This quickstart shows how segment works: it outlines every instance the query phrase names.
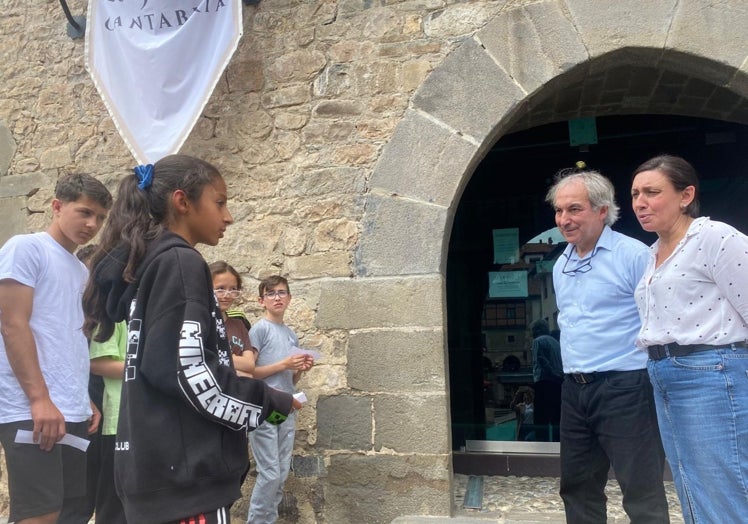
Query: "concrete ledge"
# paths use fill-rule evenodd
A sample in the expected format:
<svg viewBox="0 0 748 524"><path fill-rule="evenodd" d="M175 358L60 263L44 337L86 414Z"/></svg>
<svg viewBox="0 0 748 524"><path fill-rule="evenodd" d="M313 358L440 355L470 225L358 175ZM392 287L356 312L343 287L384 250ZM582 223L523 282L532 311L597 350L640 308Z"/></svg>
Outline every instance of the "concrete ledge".
<svg viewBox="0 0 748 524"><path fill-rule="evenodd" d="M455 524L469 524L490 523L505 522L493 518L469 517L450 517L428 516L402 516L393 520L391 524L438 524L442 523Z"/></svg>
<svg viewBox="0 0 748 524"><path fill-rule="evenodd" d="M486 475L515 476L542 477L560 477L560 457L556 455L541 455L505 453L475 453L453 452L453 469L455 474Z"/></svg>

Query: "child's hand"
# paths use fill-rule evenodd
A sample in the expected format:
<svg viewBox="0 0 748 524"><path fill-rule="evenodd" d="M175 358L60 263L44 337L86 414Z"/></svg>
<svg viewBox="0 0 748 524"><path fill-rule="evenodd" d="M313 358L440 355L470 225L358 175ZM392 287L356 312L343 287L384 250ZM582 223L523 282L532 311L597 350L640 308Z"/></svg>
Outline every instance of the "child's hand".
<svg viewBox="0 0 748 524"><path fill-rule="evenodd" d="M314 364L314 359L313 357L309 355L305 355L305 359L301 371L306 371L310 369Z"/></svg>
<svg viewBox="0 0 748 524"><path fill-rule="evenodd" d="M294 371L299 371L303 370L305 365L306 359L306 355L302 354L295 354L288 357L284 360L284 365L286 369Z"/></svg>

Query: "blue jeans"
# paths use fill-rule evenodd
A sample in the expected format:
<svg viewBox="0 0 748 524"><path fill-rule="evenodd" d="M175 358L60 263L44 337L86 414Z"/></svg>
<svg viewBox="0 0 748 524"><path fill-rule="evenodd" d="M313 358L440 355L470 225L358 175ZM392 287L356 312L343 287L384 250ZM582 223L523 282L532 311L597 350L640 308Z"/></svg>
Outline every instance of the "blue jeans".
<svg viewBox="0 0 748 524"><path fill-rule="evenodd" d="M653 388L662 441L678 493L685 523L710 523L745 522L748 514L748 350L726 348L698 352L682 357L672 357L648 362L648 369Z"/></svg>

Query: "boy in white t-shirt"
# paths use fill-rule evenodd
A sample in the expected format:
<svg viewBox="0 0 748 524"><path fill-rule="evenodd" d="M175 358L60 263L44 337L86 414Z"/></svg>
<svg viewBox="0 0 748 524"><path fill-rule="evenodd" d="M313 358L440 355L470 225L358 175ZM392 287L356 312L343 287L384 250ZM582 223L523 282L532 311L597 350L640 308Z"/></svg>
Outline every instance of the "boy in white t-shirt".
<svg viewBox="0 0 748 524"><path fill-rule="evenodd" d="M67 434L83 438L98 427L100 414L91 403L88 394L88 344L82 331L83 319L81 300L88 271L73 253L78 246L88 243L100 230L113 200L105 186L89 174L70 174L59 179L51 205L53 218L46 232L13 236L0 250L0 442L5 450L10 500L10 522L55 523L66 499L78 497L85 493L86 455L74 446L56 444ZM32 432L34 444L12 445L23 430Z"/></svg>

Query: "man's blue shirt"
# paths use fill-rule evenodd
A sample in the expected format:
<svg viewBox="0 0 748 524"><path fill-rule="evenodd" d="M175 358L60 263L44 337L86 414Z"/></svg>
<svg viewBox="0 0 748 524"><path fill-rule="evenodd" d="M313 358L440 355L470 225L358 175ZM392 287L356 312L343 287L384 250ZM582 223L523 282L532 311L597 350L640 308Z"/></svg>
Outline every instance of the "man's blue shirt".
<svg viewBox="0 0 748 524"><path fill-rule="evenodd" d="M622 371L646 368L647 353L636 348L635 343L640 327L640 320L634 297L634 291L645 269L650 255L647 246L637 240L614 231L606 225L594 249L583 259L579 259L573 245L569 245L555 263L553 270L553 280L559 314L558 321L561 332L561 345L564 373L588 372L618 370Z"/></svg>

